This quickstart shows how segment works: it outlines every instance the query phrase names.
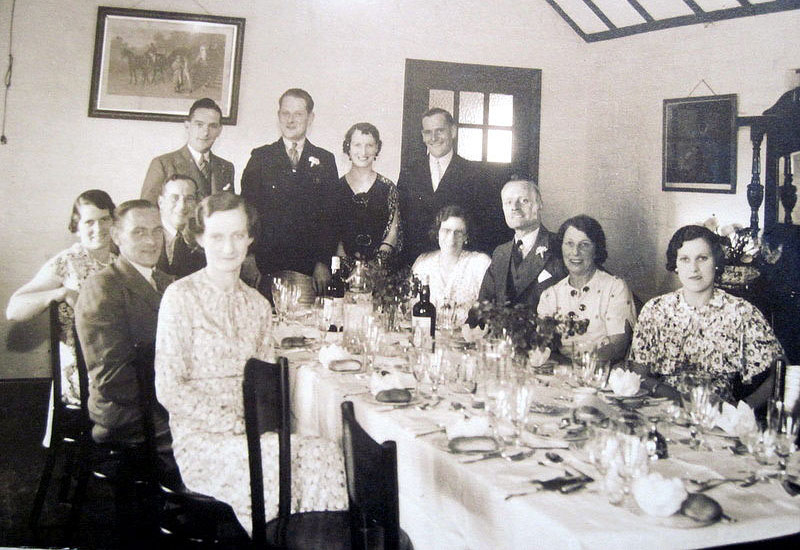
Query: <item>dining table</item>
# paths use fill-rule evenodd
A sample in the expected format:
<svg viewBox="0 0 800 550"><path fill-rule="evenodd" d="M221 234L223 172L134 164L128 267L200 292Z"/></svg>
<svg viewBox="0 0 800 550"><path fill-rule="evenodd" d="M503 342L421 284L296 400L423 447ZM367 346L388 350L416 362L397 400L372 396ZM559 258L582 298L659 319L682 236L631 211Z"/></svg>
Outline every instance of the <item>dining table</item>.
<svg viewBox="0 0 800 550"><path fill-rule="evenodd" d="M626 548L673 549L713 547L797 534L800 530L800 496L792 496L781 483L775 462L762 464L741 449L738 440L717 429L701 435L700 446L688 427L670 420L675 407L667 400L637 394L631 402L595 388L583 388L558 368L541 370L531 376L534 398L517 451L462 453L449 444L447 429L488 415L486 398L452 384L444 384L433 398L430 386L414 384L411 403L380 403L369 389L374 373L398 372L410 377L409 359L414 355L404 331L388 335L368 370L363 356L356 355L363 367L357 371L335 371L320 362L320 348L334 345L323 332L315 336L313 327L298 323L280 328L284 334L304 334L309 344L276 351L290 360L293 428L298 434L340 440L342 433L340 403L352 400L358 422L377 441L394 440L397 446L400 522L416 549ZM621 499L611 499L602 473L587 454L586 441L593 428L575 414L589 404L609 417L658 420L657 429L667 441L669 458L646 460L649 472L681 480L688 492L702 491L722 506L722 517L700 522L679 513L664 518L644 513L627 487ZM541 481L573 477L587 482L570 484L571 490L546 490ZM791 478L797 480L798 456L793 454L787 469Z"/></svg>

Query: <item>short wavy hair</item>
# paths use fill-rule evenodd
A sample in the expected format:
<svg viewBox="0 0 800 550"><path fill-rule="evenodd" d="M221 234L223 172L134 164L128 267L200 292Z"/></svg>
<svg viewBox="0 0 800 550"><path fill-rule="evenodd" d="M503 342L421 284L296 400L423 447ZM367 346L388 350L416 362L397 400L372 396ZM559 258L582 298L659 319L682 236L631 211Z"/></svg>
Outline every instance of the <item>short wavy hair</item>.
<svg viewBox="0 0 800 550"><path fill-rule="evenodd" d="M221 122L222 116L222 111L220 107L213 99L205 97L197 100L191 106L186 119L187 121L191 121L194 114L196 110L201 109L208 109L213 110L217 112L219 116Z"/></svg>
<svg viewBox="0 0 800 550"><path fill-rule="evenodd" d="M343 151L349 158L352 137L356 130L360 132L360 133L372 136L375 140L377 147L376 157L380 153L382 146L382 142L377 127L370 123L366 122L359 122L350 127L346 133L343 142Z"/></svg>
<svg viewBox="0 0 800 550"><path fill-rule="evenodd" d="M443 207L439 210L429 230L429 237L432 243L438 246L438 234L442 223L450 218L459 218L463 220L466 228L466 238L464 244L465 246L470 243L473 238L473 223L469 215L464 208L459 205L451 204Z"/></svg>
<svg viewBox="0 0 800 550"><path fill-rule="evenodd" d="M240 209L244 211L246 217L248 234L251 237L255 237L258 221L256 209L242 197L226 191L213 194L204 198L198 205L195 212L195 216L190 220L190 227L193 234L198 235L203 234L205 230L205 220L216 212Z"/></svg>
<svg viewBox="0 0 800 550"><path fill-rule="evenodd" d="M554 251L554 255L563 261L562 248L564 236L568 228L572 227L586 234L593 244L595 248L594 257L594 262L596 266L602 266L608 257L606 239L602 226L592 217L585 215L580 215L570 218L562 223L558 231L556 239L557 245Z"/></svg>
<svg viewBox="0 0 800 550"><path fill-rule="evenodd" d="M698 239L703 239L709 244L714 262L716 275L719 277L725 266L725 256L723 247L719 236L704 226L694 225L687 225L680 228L674 233L669 242L666 253L666 269L671 272L677 271L677 257L678 251L683 245L686 242Z"/></svg>
<svg viewBox="0 0 800 550"><path fill-rule="evenodd" d="M108 211L109 215L113 215L115 208L115 204L107 192L97 189L92 189L83 192L77 197L73 203L70 219L68 224L68 228L71 233L76 233L78 228L78 224L80 220L80 205L92 205L99 209Z"/></svg>
<svg viewBox="0 0 800 550"><path fill-rule="evenodd" d="M308 113L312 113L314 108L314 101L311 95L306 91L302 89L298 88L290 88L283 93L280 97L278 102L279 106L279 110L281 108L283 101L286 97L292 97L303 100L306 105L306 109Z"/></svg>
<svg viewBox="0 0 800 550"><path fill-rule="evenodd" d="M421 119L428 118L437 115L443 115L447 123L451 128L457 125L451 113L443 108L438 107L434 107L429 109L422 115Z"/></svg>

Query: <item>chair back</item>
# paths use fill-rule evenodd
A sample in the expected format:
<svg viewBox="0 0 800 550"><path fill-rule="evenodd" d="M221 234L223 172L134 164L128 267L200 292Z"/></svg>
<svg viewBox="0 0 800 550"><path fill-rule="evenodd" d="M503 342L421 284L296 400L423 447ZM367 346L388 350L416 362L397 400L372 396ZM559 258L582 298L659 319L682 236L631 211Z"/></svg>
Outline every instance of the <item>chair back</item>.
<svg viewBox="0 0 800 550"><path fill-rule="evenodd" d="M58 430L62 423L63 410L61 369L60 346L60 325L58 312L59 304L56 300L49 303L49 340L50 354L49 352L50 371L53 395L52 412L49 417L50 423L50 430ZM53 433L51 437L60 437L60 433Z"/></svg>
<svg viewBox="0 0 800 550"><path fill-rule="evenodd" d="M288 517L291 512L291 457L290 434L291 427L290 408L289 375L288 360L281 356L276 363L269 363L252 358L245 365L243 384L243 399L250 474L253 538L254 542L263 544L266 539L266 515L264 499L264 490L262 457L260 436L268 431L277 432L279 443L279 517Z"/></svg>
<svg viewBox="0 0 800 550"><path fill-rule="evenodd" d="M384 548L388 550L399 549L400 541L399 508L396 443L394 441L376 442L360 425L355 418L352 402L346 401L341 404L343 423L343 443L351 528L352 548L364 548L363 530L378 526L383 529Z"/></svg>
<svg viewBox="0 0 800 550"><path fill-rule="evenodd" d="M148 343L138 343L135 347L135 356L132 364L135 370L138 389L139 403L144 441L145 462L143 472L147 480L155 486L158 482L157 467L159 460L156 440L155 411L158 406L155 385L155 345L153 341Z"/></svg>

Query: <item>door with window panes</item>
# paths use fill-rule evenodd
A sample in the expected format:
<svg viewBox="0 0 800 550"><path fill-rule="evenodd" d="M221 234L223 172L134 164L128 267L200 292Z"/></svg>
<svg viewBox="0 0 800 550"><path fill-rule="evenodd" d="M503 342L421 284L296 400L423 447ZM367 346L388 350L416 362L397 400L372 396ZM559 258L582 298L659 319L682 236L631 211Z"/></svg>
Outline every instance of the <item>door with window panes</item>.
<svg viewBox="0 0 800 550"><path fill-rule="evenodd" d="M511 173L525 174L537 180L538 173L541 76L541 69L530 69L406 59L401 161L404 166L425 155L426 149L421 136L421 115L431 107L440 107L450 112L459 126L454 150L465 159L480 163L486 175L487 196L499 206L499 189ZM500 211L495 209L498 218L491 223L502 233L507 230Z"/></svg>

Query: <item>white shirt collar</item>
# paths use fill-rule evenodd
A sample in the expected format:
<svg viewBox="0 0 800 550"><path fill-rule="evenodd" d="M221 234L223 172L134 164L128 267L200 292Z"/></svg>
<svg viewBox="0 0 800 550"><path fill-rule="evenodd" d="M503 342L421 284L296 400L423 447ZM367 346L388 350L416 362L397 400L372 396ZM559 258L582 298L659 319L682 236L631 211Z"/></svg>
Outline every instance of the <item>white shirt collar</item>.
<svg viewBox="0 0 800 550"><path fill-rule="evenodd" d="M302 154L306 140L306 138L301 139L296 141L290 140L282 136L281 140L282 138L287 154L291 150L293 142L297 144L298 156L302 156Z"/></svg>
<svg viewBox="0 0 800 550"><path fill-rule="evenodd" d="M431 172L433 173L435 164L438 161L441 176L443 176L447 169L453 157L454 153L453 148L449 152L441 157L435 157L429 154L429 163L431 168Z"/></svg>
<svg viewBox="0 0 800 550"><path fill-rule="evenodd" d="M126 260L149 282L154 281L153 276L154 267L146 267L139 264L131 260L126 258Z"/></svg>
<svg viewBox="0 0 800 550"><path fill-rule="evenodd" d="M514 239L515 243L518 240L522 240L522 244L521 249L523 258L527 256L532 249L538 237L541 226L540 225L537 229L523 236L519 236L515 233Z"/></svg>
<svg viewBox="0 0 800 550"><path fill-rule="evenodd" d="M210 160L210 152L202 153L195 150L187 143L187 147L195 162L199 168L201 158L204 157L208 163Z"/></svg>

